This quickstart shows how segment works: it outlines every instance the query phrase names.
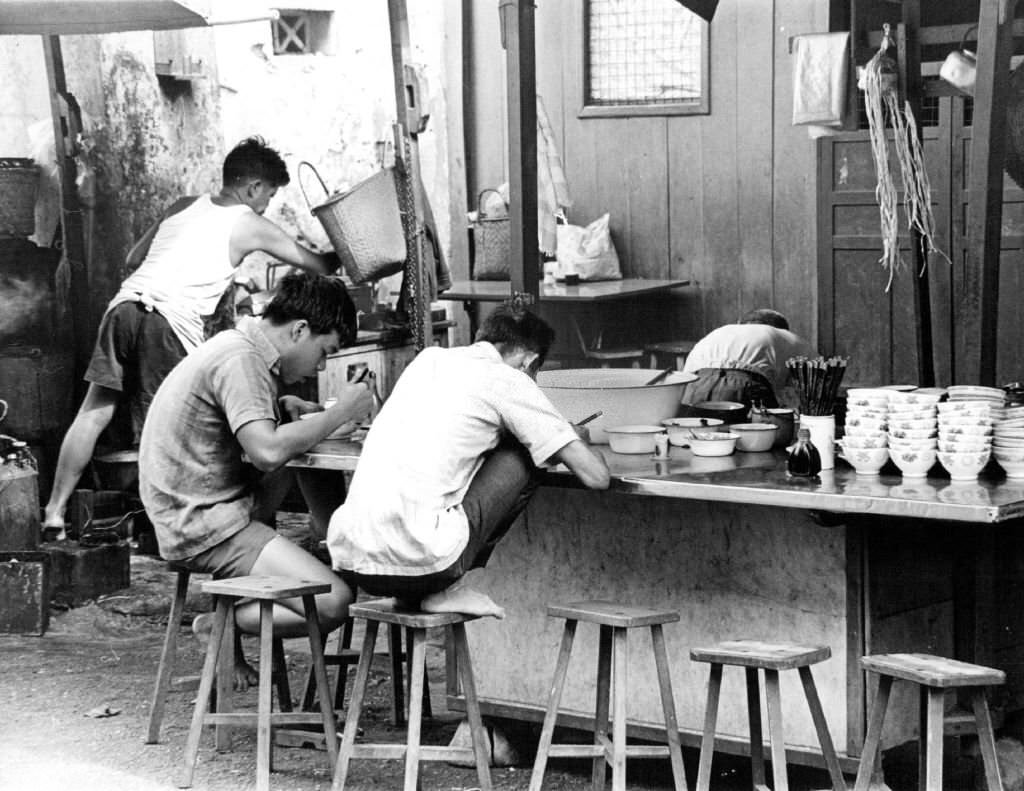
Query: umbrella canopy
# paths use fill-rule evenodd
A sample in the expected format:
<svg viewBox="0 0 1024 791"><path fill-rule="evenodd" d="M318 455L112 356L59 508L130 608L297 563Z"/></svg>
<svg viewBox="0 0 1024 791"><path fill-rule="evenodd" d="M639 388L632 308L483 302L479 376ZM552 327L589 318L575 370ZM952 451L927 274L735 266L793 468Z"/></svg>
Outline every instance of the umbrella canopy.
<svg viewBox="0 0 1024 791"><path fill-rule="evenodd" d="M0 34L37 35L95 34L141 30L164 30L271 19L277 18L277 12L255 0L1 0L0 5Z"/></svg>

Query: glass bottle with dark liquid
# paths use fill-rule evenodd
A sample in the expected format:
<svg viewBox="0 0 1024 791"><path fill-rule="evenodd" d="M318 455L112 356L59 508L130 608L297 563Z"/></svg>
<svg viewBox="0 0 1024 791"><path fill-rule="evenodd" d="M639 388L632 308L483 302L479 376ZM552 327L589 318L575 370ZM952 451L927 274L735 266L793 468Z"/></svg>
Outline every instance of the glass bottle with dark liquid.
<svg viewBox="0 0 1024 791"><path fill-rule="evenodd" d="M821 469L821 463L819 451L810 440L810 431L805 428L799 428L797 436L797 443L790 449L787 461L787 470L790 476L811 478L817 476Z"/></svg>

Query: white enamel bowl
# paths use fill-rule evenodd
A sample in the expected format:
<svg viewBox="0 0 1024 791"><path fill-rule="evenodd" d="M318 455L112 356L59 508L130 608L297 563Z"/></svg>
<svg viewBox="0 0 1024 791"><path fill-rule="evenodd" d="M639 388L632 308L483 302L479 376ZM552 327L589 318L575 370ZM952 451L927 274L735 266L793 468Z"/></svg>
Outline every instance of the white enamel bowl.
<svg viewBox="0 0 1024 791"><path fill-rule="evenodd" d="M717 427L723 425L725 421L715 418L704 418L682 417L662 420L661 423L667 432L670 444L681 447L688 447L691 430L697 430Z"/></svg>
<svg viewBox="0 0 1024 791"><path fill-rule="evenodd" d="M747 424L735 424L729 427L730 432L738 434L739 438L736 445L737 450L747 452L763 452L771 449L776 435L777 425L768 423L751 423Z"/></svg>
<svg viewBox="0 0 1024 791"><path fill-rule="evenodd" d="M659 425L641 425L637 424L609 427L605 429L612 452L627 454L634 454L653 453L656 445L655 437L665 431L664 427Z"/></svg>
<svg viewBox="0 0 1024 791"><path fill-rule="evenodd" d="M696 431L693 436L688 440L691 452L695 455L708 457L727 456L733 453L740 436L739 434L728 432Z"/></svg>
<svg viewBox="0 0 1024 791"><path fill-rule="evenodd" d="M648 386L644 384L660 371L643 369L555 369L540 372L537 377L538 384L558 411L570 421L576 421L600 410L604 413L586 426L593 443L608 443L605 427L628 425L660 425L660 421L676 416L685 384L696 379L696 374L673 372L661 383Z"/></svg>

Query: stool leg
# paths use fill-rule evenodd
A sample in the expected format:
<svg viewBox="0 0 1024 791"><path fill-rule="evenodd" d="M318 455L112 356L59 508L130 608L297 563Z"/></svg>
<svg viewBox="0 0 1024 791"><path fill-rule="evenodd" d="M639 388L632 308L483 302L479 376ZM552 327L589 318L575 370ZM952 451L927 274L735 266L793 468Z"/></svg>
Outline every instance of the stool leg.
<svg viewBox="0 0 1024 791"><path fill-rule="evenodd" d="M189 571L178 571L175 594L169 612L167 629L164 639L152 698L146 743L153 744L159 742L159 734L165 709L166 701L176 660L178 632L180 628L185 606L190 575Z"/></svg>
<svg viewBox="0 0 1024 791"><path fill-rule="evenodd" d="M422 691L425 667L425 650L426 634L424 629L412 629L412 646L406 645L406 653L412 657L412 665L410 675L409 710L405 764L404 791L417 791L420 757L420 745L422 718Z"/></svg>
<svg viewBox="0 0 1024 791"><path fill-rule="evenodd" d="M810 667L799 667L799 672L812 718L833 785L833 791L846 791L846 785L830 734L823 710Z"/></svg>
<svg viewBox="0 0 1024 791"><path fill-rule="evenodd" d="M765 669L765 690L769 724L774 791L788 791L788 777L786 761L779 675L777 670Z"/></svg>
<svg viewBox="0 0 1024 791"><path fill-rule="evenodd" d="M980 747L984 764L988 791L1003 791L1004 788L999 768L992 725L984 689L979 687L972 690L971 696Z"/></svg>
<svg viewBox="0 0 1024 791"><path fill-rule="evenodd" d="M747 668L745 670L748 713L752 783L755 788L765 785L766 781L763 735L761 713L760 689L758 672L757 668Z"/></svg>
<svg viewBox="0 0 1024 791"><path fill-rule="evenodd" d="M710 776L714 747L714 738L716 726L723 669L723 665L719 663L711 663L704 722L700 753L696 791L709 791L710 783Z"/></svg>
<svg viewBox="0 0 1024 791"><path fill-rule="evenodd" d="M669 757L676 791L687 791L687 785L682 757L677 720L666 648L662 626L657 624L651 626L651 633L664 717Z"/></svg>
<svg viewBox="0 0 1024 791"><path fill-rule="evenodd" d="M342 661L338 667L334 701L334 710L344 710L344 698L350 661ZM338 644L338 650L339 654L351 648L354 624L352 618L347 618L341 629Z"/></svg>
<svg viewBox="0 0 1024 791"><path fill-rule="evenodd" d="M234 710L233 701L234 671L235 659L235 636L234 603L232 602L226 622L218 662L216 680L216 713L230 713ZM219 752L228 752L232 746L232 731L230 726L217 724L215 728L215 749Z"/></svg>
<svg viewBox="0 0 1024 791"><path fill-rule="evenodd" d="M459 673L466 702L466 710L471 732L479 783L481 791L491 791L491 779L489 769L489 761L490 744L480 711L466 632L464 623L452 624L453 638L457 652Z"/></svg>
<svg viewBox="0 0 1024 791"><path fill-rule="evenodd" d="M565 624L559 653L546 712L528 791L540 791L557 718L558 709L562 694L576 629L577 621L568 619Z"/></svg>
<svg viewBox="0 0 1024 791"><path fill-rule="evenodd" d="M944 689L921 686L920 694L921 723L919 737L919 788L923 791L942 791L942 774L944 715Z"/></svg>
<svg viewBox="0 0 1024 791"><path fill-rule="evenodd" d="M269 776L271 768L271 722L273 659L273 601L263 599L260 603L260 648L257 717L257 750L256 783L257 791L269 791Z"/></svg>
<svg viewBox="0 0 1024 791"><path fill-rule="evenodd" d="M303 602L311 653L312 667L315 677L317 688L323 691L319 696L319 700L329 762L329 766L333 768L337 761L338 748L336 727L329 695L329 684L325 665L321 631L318 619L314 595L303 595Z"/></svg>
<svg viewBox="0 0 1024 791"><path fill-rule="evenodd" d="M272 657L273 685L276 690L278 698L278 707L281 712L291 712L293 707L285 657L283 647L283 641L279 638L274 638L272 648Z"/></svg>
<svg viewBox="0 0 1024 791"><path fill-rule="evenodd" d="M405 710L405 688L403 680L403 650L402 627L396 624L389 624L388 631L389 654L391 665L392 687L392 702L393 706L392 721L395 727L400 727L406 723ZM411 663L409 640L407 638L405 648L407 663ZM411 676L411 664L409 664L409 672Z"/></svg>
<svg viewBox="0 0 1024 791"><path fill-rule="evenodd" d="M884 719L890 696L893 680L890 676L880 676L874 704L871 711L855 783L854 791L868 791L874 768L880 744Z"/></svg>
<svg viewBox="0 0 1024 791"><path fill-rule="evenodd" d="M203 667L193 715L184 753L184 765L182 777L178 785L183 788L191 787L203 725L217 669L218 655L221 652L226 623L231 613L231 601L226 597L216 597L216 612L210 640L208 645Z"/></svg>
<svg viewBox="0 0 1024 791"><path fill-rule="evenodd" d="M603 752L594 758L592 768L592 791L604 791L606 775L606 749L608 741L609 710L610 706L612 659L612 627L601 624L599 635L594 732L594 743L602 747Z"/></svg>
<svg viewBox="0 0 1024 791"><path fill-rule="evenodd" d="M628 658L627 629L615 627L613 631L614 674L613 687L613 735L612 758L612 791L625 791L626 757L626 708L628 689Z"/></svg>
<svg viewBox="0 0 1024 791"><path fill-rule="evenodd" d="M343 791L347 777L348 766L352 756L360 716L373 657L373 653L378 631L379 621L366 621L365 634L352 692L341 745L332 783L332 791Z"/></svg>

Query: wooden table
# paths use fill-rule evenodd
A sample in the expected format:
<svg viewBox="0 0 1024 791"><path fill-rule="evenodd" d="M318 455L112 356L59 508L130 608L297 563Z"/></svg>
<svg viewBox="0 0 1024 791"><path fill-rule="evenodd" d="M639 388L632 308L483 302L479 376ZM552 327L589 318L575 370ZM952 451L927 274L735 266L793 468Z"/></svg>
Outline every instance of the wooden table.
<svg viewBox="0 0 1024 791"><path fill-rule="evenodd" d="M686 659L690 645L730 638L807 640L831 645L834 656L815 671L832 732L847 772L855 767L864 733L867 689L858 658L868 652L928 651L1007 669L1009 686L1015 696L1024 686L1024 668L1014 662L1021 636L1017 589L1004 586L1016 578L1024 545L1024 481L1005 480L995 468L975 482L954 483L939 475L917 480L895 474L861 477L843 463L814 482L787 478L782 453L738 453L726 458L696 458L686 449L672 447L667 462L644 455L622 455L600 446L614 478L608 492L585 491L565 469L551 470L519 523L501 543L476 585L507 607L506 621L481 620L471 636L485 671L478 680L483 708L492 715L540 722L559 636L544 614L548 600L599 597L680 610L683 622L668 635L674 685L680 700L680 728L685 744L699 745L705 674ZM814 733L802 699L791 690L784 698L791 761L822 766L820 753L810 747ZM350 442L322 443L291 463L303 473L353 470L358 462L359 444ZM742 690L729 688L715 749L745 753L746 712ZM641 679L629 712L631 734L653 737L657 733L658 691ZM917 704L902 698L890 713L885 747L913 737ZM566 690L568 709L587 711L594 693L583 681L573 681ZM585 725L586 715L567 715L565 724ZM451 707L462 705L457 689L449 689Z"/></svg>

